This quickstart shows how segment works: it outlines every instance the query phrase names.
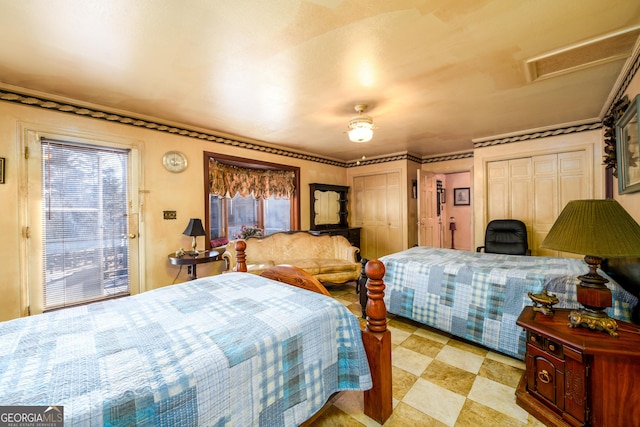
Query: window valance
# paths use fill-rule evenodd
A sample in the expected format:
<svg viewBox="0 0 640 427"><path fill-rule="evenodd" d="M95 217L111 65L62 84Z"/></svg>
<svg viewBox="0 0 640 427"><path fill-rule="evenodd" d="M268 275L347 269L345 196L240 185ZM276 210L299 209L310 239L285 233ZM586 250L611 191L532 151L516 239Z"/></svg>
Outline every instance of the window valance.
<svg viewBox="0 0 640 427"><path fill-rule="evenodd" d="M262 198L266 199L272 196L278 199L282 198L288 199L294 194L295 188L295 174L293 171L279 170L268 170L244 168L224 164L219 162L214 159L210 159L209 164L209 184L211 193L220 197L234 197L237 193L243 197L251 195L255 198Z"/></svg>

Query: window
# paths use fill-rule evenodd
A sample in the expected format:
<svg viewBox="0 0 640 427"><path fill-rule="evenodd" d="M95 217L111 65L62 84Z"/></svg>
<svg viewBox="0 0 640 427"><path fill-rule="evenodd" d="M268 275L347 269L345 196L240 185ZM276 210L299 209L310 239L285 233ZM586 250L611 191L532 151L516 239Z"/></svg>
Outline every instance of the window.
<svg viewBox="0 0 640 427"><path fill-rule="evenodd" d="M237 237L244 227L258 227L266 236L276 232L299 229L299 168L286 165L268 163L205 152L205 165L211 165L211 171L207 166L205 173L205 223L205 227L209 234L209 245L213 247L220 246ZM271 191L277 186L264 184L276 174L284 174L291 178L291 188L287 195L278 191ZM234 168L244 175L239 178L234 173ZM212 174L222 173L212 178ZM217 178L218 184L211 182Z"/></svg>

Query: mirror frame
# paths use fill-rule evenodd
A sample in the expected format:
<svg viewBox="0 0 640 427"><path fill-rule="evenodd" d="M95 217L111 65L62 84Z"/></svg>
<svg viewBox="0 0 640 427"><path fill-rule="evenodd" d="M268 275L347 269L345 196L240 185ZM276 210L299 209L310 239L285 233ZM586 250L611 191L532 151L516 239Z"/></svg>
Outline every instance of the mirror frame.
<svg viewBox="0 0 640 427"><path fill-rule="evenodd" d="M639 139L640 129L639 113L640 109L640 94L638 94L623 115L616 124L616 149L618 181L618 193L621 195L640 191L640 166L638 162L638 153L640 145Z"/></svg>
<svg viewBox="0 0 640 427"><path fill-rule="evenodd" d="M348 221L348 193L349 187L347 186L314 183L310 184L310 230L323 230L341 228L349 228ZM339 193L339 222L335 224L315 224L315 204L316 200L315 195L315 191L333 191Z"/></svg>

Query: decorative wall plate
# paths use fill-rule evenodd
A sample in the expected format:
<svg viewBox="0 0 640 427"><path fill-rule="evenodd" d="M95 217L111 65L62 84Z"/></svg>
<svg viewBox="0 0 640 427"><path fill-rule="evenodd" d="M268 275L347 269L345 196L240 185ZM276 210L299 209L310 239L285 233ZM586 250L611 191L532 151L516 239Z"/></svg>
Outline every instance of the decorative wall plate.
<svg viewBox="0 0 640 427"><path fill-rule="evenodd" d="M163 157L163 164L166 169L171 172L178 173L184 171L188 165L186 156L182 153L178 151L170 151L165 153Z"/></svg>

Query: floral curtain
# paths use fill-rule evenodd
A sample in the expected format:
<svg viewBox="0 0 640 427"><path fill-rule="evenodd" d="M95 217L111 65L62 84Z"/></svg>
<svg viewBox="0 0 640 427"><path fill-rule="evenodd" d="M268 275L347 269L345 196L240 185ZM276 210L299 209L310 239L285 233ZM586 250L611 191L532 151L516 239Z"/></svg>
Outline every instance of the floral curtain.
<svg viewBox="0 0 640 427"><path fill-rule="evenodd" d="M210 159L209 166L209 177L210 193L221 197L234 197L237 193L244 197L251 195L255 198L262 198L267 199L273 195L277 199L283 198L288 199L294 194L295 188L295 174L293 171L273 170L263 170L237 167L220 163L213 159Z"/></svg>

